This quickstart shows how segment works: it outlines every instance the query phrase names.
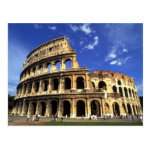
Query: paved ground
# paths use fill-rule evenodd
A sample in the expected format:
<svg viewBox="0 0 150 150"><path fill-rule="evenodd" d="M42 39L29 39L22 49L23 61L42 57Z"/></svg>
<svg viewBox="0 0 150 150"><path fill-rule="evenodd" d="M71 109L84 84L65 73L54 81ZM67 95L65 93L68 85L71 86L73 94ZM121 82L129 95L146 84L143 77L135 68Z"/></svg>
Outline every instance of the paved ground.
<svg viewBox="0 0 150 150"><path fill-rule="evenodd" d="M27 117L21 116L8 116L8 125L11 126L29 126L38 125L42 125L50 121L51 121L55 120L53 118L49 118L41 117L40 118L38 122L32 121L32 118L29 119L27 123L26 118ZM105 120L101 118L99 118L96 120L80 119L74 119L66 118L68 119L64 119L63 122L139 122L139 121L136 117L134 120L124 119L114 118L116 119L107 119ZM58 119L58 121L61 121L61 119Z"/></svg>

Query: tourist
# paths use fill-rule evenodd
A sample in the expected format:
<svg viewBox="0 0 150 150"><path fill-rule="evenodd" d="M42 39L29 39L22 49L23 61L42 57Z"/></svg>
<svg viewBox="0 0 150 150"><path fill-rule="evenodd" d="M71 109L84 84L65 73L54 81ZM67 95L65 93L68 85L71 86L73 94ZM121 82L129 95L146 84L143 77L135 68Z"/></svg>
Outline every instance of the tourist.
<svg viewBox="0 0 150 150"><path fill-rule="evenodd" d="M26 121L27 123L30 118L29 114L28 116L27 114L27 116Z"/></svg>
<svg viewBox="0 0 150 150"><path fill-rule="evenodd" d="M63 117L61 117L61 121L63 121Z"/></svg>

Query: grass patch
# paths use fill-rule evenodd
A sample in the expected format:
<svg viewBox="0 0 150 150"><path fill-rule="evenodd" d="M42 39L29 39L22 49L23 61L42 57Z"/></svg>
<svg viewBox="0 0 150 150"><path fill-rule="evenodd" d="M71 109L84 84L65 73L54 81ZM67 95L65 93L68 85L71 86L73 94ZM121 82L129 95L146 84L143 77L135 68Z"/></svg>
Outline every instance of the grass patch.
<svg viewBox="0 0 150 150"><path fill-rule="evenodd" d="M58 122L54 121L49 121L51 122L47 122L42 125L49 126L143 126L143 123L137 122L64 122L56 121Z"/></svg>

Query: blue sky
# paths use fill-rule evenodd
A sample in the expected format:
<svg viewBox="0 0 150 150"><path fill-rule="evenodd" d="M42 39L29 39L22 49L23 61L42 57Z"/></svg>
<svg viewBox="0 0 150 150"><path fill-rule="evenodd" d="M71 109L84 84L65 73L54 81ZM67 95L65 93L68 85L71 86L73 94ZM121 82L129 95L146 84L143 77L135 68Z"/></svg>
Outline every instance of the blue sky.
<svg viewBox="0 0 150 150"><path fill-rule="evenodd" d="M35 48L41 44L49 40L62 36L66 36L69 41L72 48L76 50L77 54L77 57L80 67L88 67L91 72L95 70L108 70L123 73L133 78L135 82L140 96L143 95L143 24L139 24L127 23L123 24L119 23L115 24L106 23L94 24L85 23L81 24L39 24L8 24L8 92L11 96L16 94L16 87L19 82L20 74L27 55Z"/></svg>

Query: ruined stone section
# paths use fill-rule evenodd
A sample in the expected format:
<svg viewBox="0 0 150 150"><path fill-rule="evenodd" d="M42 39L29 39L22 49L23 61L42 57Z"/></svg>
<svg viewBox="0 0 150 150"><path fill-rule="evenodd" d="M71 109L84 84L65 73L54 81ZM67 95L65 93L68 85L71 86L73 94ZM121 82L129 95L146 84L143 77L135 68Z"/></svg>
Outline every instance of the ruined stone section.
<svg viewBox="0 0 150 150"><path fill-rule="evenodd" d="M41 116L46 116L48 117L57 114L61 116L73 118L89 117L91 115L96 115L99 117L109 116L113 117L115 116L138 115L142 115L142 111L140 103L136 86L134 80L128 76L124 74L110 71L102 70L92 71L94 72L90 73L88 67L80 68L76 56L76 51L72 49L68 41L65 37L61 37L47 42L41 45L32 51L27 57L27 59L23 66L23 70L20 76L20 82L17 87L17 91L15 99L15 105L12 111L13 114L18 115L33 115L37 114ZM68 66L68 62L70 63Z"/></svg>

